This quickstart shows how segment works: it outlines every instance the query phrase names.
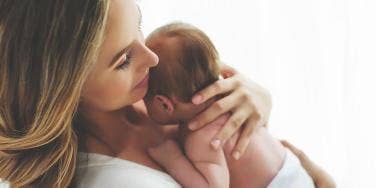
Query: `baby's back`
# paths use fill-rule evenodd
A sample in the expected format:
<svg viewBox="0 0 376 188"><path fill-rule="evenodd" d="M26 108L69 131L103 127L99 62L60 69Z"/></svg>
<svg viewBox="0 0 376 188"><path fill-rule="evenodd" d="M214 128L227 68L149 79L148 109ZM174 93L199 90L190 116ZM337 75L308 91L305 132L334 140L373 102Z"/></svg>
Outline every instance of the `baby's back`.
<svg viewBox="0 0 376 188"><path fill-rule="evenodd" d="M230 187L237 188L263 188L267 186L277 174L283 165L286 151L279 141L272 137L265 127L256 129L253 134L249 145L243 156L237 160L234 159L231 154L240 134L237 133L227 141L223 148L225 153L230 175ZM214 152L210 145L212 139L220 129L223 126L219 123L207 126L197 131L188 134L186 138L184 147L187 155L192 161L205 161L209 162L218 160L216 154L219 152Z"/></svg>

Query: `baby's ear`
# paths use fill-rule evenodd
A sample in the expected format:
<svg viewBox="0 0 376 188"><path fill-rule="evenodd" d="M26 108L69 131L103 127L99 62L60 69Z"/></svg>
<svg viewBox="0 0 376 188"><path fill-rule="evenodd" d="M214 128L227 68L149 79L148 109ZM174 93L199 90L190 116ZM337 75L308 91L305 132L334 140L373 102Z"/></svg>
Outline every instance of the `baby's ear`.
<svg viewBox="0 0 376 188"><path fill-rule="evenodd" d="M158 107L159 107L164 111L171 115L174 111L174 107L172 102L168 97L161 95L156 95L155 97L154 95L153 101L157 103Z"/></svg>

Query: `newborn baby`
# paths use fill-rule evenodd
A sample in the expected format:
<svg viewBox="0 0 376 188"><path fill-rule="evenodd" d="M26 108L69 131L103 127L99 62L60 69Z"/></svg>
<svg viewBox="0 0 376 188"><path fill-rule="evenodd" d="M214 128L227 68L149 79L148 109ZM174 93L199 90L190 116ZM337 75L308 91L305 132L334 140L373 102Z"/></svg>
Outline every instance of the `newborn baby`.
<svg viewBox="0 0 376 188"><path fill-rule="evenodd" d="M180 139L177 143L171 140L149 151L150 155L166 169L183 187L193 188L204 187L223 188L227 187L240 188L257 188L272 187L307 188L314 187L312 180L301 166L297 158L282 146L280 142L271 136L265 127L258 128L254 132L249 145L243 156L237 160L232 157L231 152L239 136L237 133L219 149L215 150L210 146L210 142L226 121L229 115L222 115L219 119L207 126L196 131L192 132L187 128L187 124L190 120L217 100L220 96L215 97L200 105L191 104L191 97L198 91L220 79L219 67L220 63L218 53L209 38L201 31L193 26L182 23L173 23L156 29L146 40L146 45L159 56L159 65L150 70L149 89L145 99L149 115L153 120L161 124L179 124ZM184 148L184 155L179 149Z"/></svg>

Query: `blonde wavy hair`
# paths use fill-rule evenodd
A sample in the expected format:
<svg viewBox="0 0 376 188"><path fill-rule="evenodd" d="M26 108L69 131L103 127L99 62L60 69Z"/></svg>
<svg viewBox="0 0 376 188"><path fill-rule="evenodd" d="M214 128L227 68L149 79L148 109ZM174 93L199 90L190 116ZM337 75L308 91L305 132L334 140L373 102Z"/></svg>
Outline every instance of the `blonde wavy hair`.
<svg viewBox="0 0 376 188"><path fill-rule="evenodd" d="M105 25L109 9L109 0L0 0L0 178L9 182L11 187L71 187L76 171L78 144L77 130L73 124L77 111L83 85L91 68L96 61L97 56L100 45L103 40Z"/></svg>

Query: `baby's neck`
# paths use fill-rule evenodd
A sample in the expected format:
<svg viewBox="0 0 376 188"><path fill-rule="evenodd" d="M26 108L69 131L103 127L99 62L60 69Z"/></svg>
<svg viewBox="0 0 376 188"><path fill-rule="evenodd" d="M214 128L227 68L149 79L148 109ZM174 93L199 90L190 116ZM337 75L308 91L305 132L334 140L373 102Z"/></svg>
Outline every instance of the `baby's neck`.
<svg viewBox="0 0 376 188"><path fill-rule="evenodd" d="M211 99L202 104L198 105L190 104L193 105L193 108L189 113L183 112L180 114L184 114L185 117L183 117L179 118L179 141L182 144L185 139L185 137L193 131L188 128L188 124L195 118L197 117L197 115L204 111L209 107L215 102L219 99L215 97Z"/></svg>

